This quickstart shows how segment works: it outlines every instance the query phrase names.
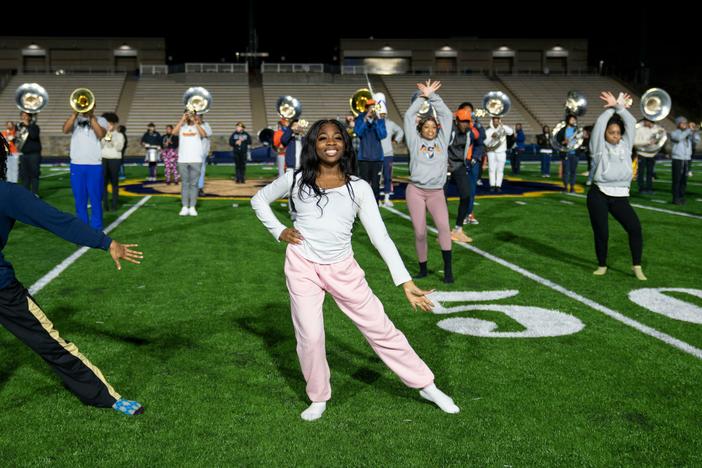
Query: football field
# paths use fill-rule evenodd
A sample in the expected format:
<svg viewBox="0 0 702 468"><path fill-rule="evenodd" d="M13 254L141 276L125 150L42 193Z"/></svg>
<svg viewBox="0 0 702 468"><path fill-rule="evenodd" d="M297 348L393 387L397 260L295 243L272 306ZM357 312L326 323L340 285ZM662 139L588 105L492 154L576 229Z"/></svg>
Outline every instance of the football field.
<svg viewBox="0 0 702 468"><path fill-rule="evenodd" d="M436 383L462 408L458 415L446 415L404 385L374 354L357 329L328 296L325 305L325 328L333 394L323 418L309 424L298 417L308 403L298 361L283 268L285 244L277 243L257 219L247 199L202 199L198 217L179 217L180 198L150 193L123 194L119 211L105 214L105 227L122 217L110 235L121 242L137 243L146 256L140 266L127 264L118 272L106 252L91 250L54 270L78 248L40 229L18 224L3 252L26 287L37 284L36 298L65 340L74 342L125 398L138 400L147 408L143 416L131 417L82 405L59 381L48 366L4 329L0 329L0 466L698 466L702 465L702 182L699 171L690 179L686 206L670 205L670 165L660 164L654 195L631 195L644 232L644 283L633 277L626 233L610 216L609 271L604 277L592 276L596 261L582 175L576 195L538 189L479 197L474 211L481 224L465 226L474 243L453 246L455 284L442 283L441 256L435 233L429 235L429 277L416 282L422 289L434 289L435 313L414 312L358 222L354 232L354 254L390 318L436 375ZM411 274L417 271L413 232L403 200L380 212ZM74 213L68 174L43 168L42 199L63 210ZM556 163L550 180L539 177L537 164L525 164L519 177L508 176L508 185L557 184ZM255 164L247 169L247 179L271 180L275 171ZM231 179L232 166L208 167L211 179ZM143 167L127 167L128 180L143 180L147 172ZM272 206L280 220L291 225L283 200ZM452 226L458 202L451 198L449 208ZM407 175L406 165L396 166L398 180Z"/></svg>

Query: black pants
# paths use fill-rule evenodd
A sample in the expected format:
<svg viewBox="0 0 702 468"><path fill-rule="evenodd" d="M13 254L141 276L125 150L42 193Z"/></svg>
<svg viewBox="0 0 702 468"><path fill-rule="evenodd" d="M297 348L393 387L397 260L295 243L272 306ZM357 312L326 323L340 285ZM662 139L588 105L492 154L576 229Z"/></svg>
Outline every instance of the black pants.
<svg viewBox="0 0 702 468"><path fill-rule="evenodd" d="M119 159L103 159L103 178L105 185L103 197L104 206L106 211L111 209L116 210L118 205L119 193L119 177L120 167L123 162ZM107 187L109 185L111 185L112 191L112 201L111 206L109 205Z"/></svg>
<svg viewBox="0 0 702 468"><path fill-rule="evenodd" d="M29 190L38 195L41 159L41 153L28 153L26 154L22 154L20 158L19 177L22 185Z"/></svg>
<svg viewBox="0 0 702 468"><path fill-rule="evenodd" d="M510 151L510 162L511 170L512 174L520 174L520 152L514 149Z"/></svg>
<svg viewBox="0 0 702 468"><path fill-rule="evenodd" d="M369 183L373 190L376 200L380 200L380 174L383 168L383 161L359 161L359 177Z"/></svg>
<svg viewBox="0 0 702 468"><path fill-rule="evenodd" d="M247 155L246 153L234 153L234 157L236 169L236 181L241 183L245 182L246 163Z"/></svg>
<svg viewBox="0 0 702 468"><path fill-rule="evenodd" d="M65 386L85 404L98 407L110 408L120 397L106 381L99 369L94 366L82 355L74 344L64 340L55 329L44 313L20 282L15 281L7 287L0 290L0 323L9 331L38 354L49 364L62 380Z"/></svg>
<svg viewBox="0 0 702 468"><path fill-rule="evenodd" d="M674 159L672 161L672 188L673 202L682 202L684 199L686 191L689 166L689 161Z"/></svg>
<svg viewBox="0 0 702 468"><path fill-rule="evenodd" d="M608 244L608 216L610 212L628 234L629 242L633 265L641 265L643 245L642 231L640 222L634 210L630 205L628 197L610 197L601 192L597 185L593 184L587 195L587 205L594 236L595 248L599 266L606 267Z"/></svg>
<svg viewBox="0 0 702 468"><path fill-rule="evenodd" d="M466 217L469 213L469 208L471 196L471 182L465 166L457 168L450 173L450 180L455 183L459 194L459 204L455 227L462 227Z"/></svg>
<svg viewBox="0 0 702 468"><path fill-rule="evenodd" d="M653 191L653 173L655 162L655 157L646 157L638 156L638 171L637 180L639 192Z"/></svg>

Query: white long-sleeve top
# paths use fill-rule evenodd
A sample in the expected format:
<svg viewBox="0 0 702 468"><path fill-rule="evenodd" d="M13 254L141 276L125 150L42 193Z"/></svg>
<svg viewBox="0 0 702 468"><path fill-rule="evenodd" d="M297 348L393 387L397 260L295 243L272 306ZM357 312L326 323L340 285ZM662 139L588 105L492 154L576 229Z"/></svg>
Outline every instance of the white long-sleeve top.
<svg viewBox="0 0 702 468"><path fill-rule="evenodd" d="M399 285L411 279L393 242L389 235L381 217L373 191L368 183L354 176L350 183L353 199L347 186L324 190L325 194L317 206L319 198L306 188L300 189L300 175L298 174L292 196L296 212L294 226L301 234L304 239L301 244L288 246L310 261L321 264L333 264L344 260L353 254L351 241L353 225L357 214L372 243L388 266L395 285ZM271 203L289 194L293 181L293 172L289 171L259 191L251 200L251 204L257 216L277 241L286 226L279 221L270 207Z"/></svg>

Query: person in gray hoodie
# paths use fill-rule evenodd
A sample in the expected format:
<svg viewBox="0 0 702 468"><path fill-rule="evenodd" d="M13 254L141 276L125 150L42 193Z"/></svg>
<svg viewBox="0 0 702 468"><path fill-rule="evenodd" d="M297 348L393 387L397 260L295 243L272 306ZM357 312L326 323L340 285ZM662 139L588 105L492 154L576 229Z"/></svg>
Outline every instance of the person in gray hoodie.
<svg viewBox="0 0 702 468"><path fill-rule="evenodd" d="M673 144L672 149L672 191L674 204L681 205L685 203L685 196L689 167L695 147L700 141L700 137L697 126L693 123L689 123L685 117L679 116L676 120L677 129L670 134L670 138Z"/></svg>
<svg viewBox="0 0 702 468"><path fill-rule="evenodd" d="M605 103L606 110L599 117L593 129L590 141L590 148L592 159L593 182L587 196L587 205L594 236L595 249L599 267L592 273L599 276L604 275L607 271L608 227L608 218L609 212L619 222L628 234L634 274L640 280L646 280L641 267L643 240L641 225L638 217L629 202L629 193L633 172L631 157L635 134L636 121L626 108L627 101L631 97L621 92L617 99L611 92L602 92L600 97Z"/></svg>
<svg viewBox="0 0 702 468"><path fill-rule="evenodd" d="M444 263L444 283L453 283L451 251L452 245L448 209L443 188L446 182L448 165L448 147L452 125L453 114L436 92L441 86L441 82L428 80L426 83L418 83L417 86L421 93L411 104L404 117L405 136L410 156L410 181L406 190L406 199L415 234L415 243L420 271L416 278L426 277L428 252L427 239L426 210L430 213L439 232L438 236ZM426 100L436 113L438 119L431 114L418 118L418 113Z"/></svg>

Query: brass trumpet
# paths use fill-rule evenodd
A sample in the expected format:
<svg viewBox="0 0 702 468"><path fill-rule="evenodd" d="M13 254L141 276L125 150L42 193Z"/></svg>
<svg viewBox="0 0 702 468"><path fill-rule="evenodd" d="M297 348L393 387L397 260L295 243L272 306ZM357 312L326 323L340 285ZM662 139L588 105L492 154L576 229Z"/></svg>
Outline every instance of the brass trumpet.
<svg viewBox="0 0 702 468"><path fill-rule="evenodd" d="M93 93L90 89L86 88L79 88L74 90L71 94L69 99L69 103L71 107L75 112L80 113L86 113L91 111L95 106L95 97Z"/></svg>

